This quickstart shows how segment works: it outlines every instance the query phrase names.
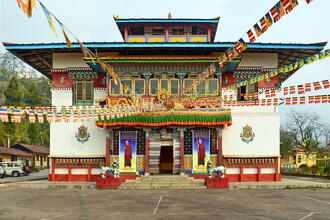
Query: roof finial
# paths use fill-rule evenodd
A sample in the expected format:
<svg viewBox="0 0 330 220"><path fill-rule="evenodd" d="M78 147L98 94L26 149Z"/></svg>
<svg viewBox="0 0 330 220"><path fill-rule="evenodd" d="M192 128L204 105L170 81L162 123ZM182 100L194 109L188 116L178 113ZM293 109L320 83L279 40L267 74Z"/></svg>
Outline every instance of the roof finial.
<svg viewBox="0 0 330 220"><path fill-rule="evenodd" d="M168 14L168 19L172 19L172 13L170 11Z"/></svg>

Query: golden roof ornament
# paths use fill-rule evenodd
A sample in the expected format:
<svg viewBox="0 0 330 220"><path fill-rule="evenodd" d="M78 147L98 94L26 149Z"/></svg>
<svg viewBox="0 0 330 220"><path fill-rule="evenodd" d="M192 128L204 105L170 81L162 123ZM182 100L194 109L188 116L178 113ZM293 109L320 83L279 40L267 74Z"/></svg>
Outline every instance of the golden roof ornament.
<svg viewBox="0 0 330 220"><path fill-rule="evenodd" d="M172 19L172 13L170 11L168 14L168 19Z"/></svg>

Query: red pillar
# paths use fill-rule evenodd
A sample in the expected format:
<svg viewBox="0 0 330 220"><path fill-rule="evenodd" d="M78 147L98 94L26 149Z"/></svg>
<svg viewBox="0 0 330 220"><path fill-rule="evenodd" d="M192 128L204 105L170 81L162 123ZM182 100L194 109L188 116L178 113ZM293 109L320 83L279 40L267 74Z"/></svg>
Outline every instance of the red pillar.
<svg viewBox="0 0 330 220"><path fill-rule="evenodd" d="M211 42L211 29L209 25L208 30L208 42Z"/></svg>
<svg viewBox="0 0 330 220"><path fill-rule="evenodd" d="M106 153L105 158L106 156L105 160L106 164L104 165L109 167L110 165L110 154L111 154L110 150L111 144L110 146L111 139L109 135L107 135L106 140Z"/></svg>
<svg viewBox="0 0 330 220"><path fill-rule="evenodd" d="M276 165L275 170L275 181L281 181L281 174L279 172L279 157L276 157L275 160L275 167Z"/></svg>
<svg viewBox="0 0 330 220"><path fill-rule="evenodd" d="M71 181L72 169L70 166L68 169L68 181Z"/></svg>
<svg viewBox="0 0 330 220"><path fill-rule="evenodd" d="M51 157L51 181L55 181L55 159L57 159L53 157L52 159Z"/></svg>
<svg viewBox="0 0 330 220"><path fill-rule="evenodd" d="M89 166L88 171L88 177L87 181L90 182L91 182L91 168Z"/></svg>
<svg viewBox="0 0 330 220"><path fill-rule="evenodd" d="M261 168L259 167L257 167L257 181L261 181Z"/></svg>
<svg viewBox="0 0 330 220"><path fill-rule="evenodd" d="M180 173L184 173L184 130L182 129L178 130L180 131L180 160L181 158L180 163Z"/></svg>
<svg viewBox="0 0 330 220"><path fill-rule="evenodd" d="M242 183L243 179L243 167L240 167L240 180Z"/></svg>
<svg viewBox="0 0 330 220"><path fill-rule="evenodd" d="M146 142L145 157L145 174L147 174L148 176L149 172L149 166L150 168L149 159L150 143L150 137L149 139L150 134L150 130L146 130Z"/></svg>

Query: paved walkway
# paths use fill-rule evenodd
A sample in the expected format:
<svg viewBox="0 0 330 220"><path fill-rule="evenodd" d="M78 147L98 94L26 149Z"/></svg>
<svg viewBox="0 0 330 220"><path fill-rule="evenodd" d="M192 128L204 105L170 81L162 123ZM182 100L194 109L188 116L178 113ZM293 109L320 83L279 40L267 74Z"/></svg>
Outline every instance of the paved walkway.
<svg viewBox="0 0 330 220"><path fill-rule="evenodd" d="M45 170L40 170L40 172L31 173L30 175L26 176L20 175L22 176L17 177L7 176L4 178L0 178L0 184L8 183L21 182L29 181L34 180L44 180L48 179L49 169L43 169Z"/></svg>
<svg viewBox="0 0 330 220"><path fill-rule="evenodd" d="M234 182L230 183L230 189L274 189L297 188L330 188L330 181L327 182L326 180L314 178L298 177L284 176L280 182ZM95 189L95 182L50 182L47 180L36 180L30 179L29 181L11 182L4 183L0 183L0 188L21 188L28 189L26 188L33 189Z"/></svg>
<svg viewBox="0 0 330 220"><path fill-rule="evenodd" d="M158 219L189 220L199 219L208 220L220 219L257 220L273 220L277 219L294 220L300 220L329 219L330 213L330 189L306 190L290 190L286 189L280 190L265 189L251 190L159 190L40 190L32 189L28 190L0 189L0 219L49 220L65 219L76 220L101 219L110 220L140 220Z"/></svg>

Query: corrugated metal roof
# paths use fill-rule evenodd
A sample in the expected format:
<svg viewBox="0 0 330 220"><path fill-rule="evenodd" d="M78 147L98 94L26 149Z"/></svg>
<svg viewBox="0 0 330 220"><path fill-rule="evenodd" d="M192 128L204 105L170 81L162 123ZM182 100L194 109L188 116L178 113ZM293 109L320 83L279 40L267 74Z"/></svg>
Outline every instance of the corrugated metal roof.
<svg viewBox="0 0 330 220"><path fill-rule="evenodd" d="M4 147L0 147L0 154L4 154L16 156L19 156L32 157L32 154L30 153L25 152L17 149Z"/></svg>

